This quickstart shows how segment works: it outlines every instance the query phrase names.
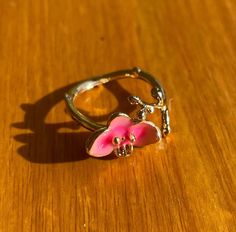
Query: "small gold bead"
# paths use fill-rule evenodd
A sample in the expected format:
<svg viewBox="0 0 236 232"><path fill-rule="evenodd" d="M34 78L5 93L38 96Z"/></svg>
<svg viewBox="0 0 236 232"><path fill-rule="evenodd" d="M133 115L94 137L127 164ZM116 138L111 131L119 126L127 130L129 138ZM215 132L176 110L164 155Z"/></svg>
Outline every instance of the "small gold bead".
<svg viewBox="0 0 236 232"><path fill-rule="evenodd" d="M130 134L129 138L130 136L130 140L133 144L136 140L136 137L132 134Z"/></svg>
<svg viewBox="0 0 236 232"><path fill-rule="evenodd" d="M121 142L120 138L116 136L116 137L113 138L113 144L115 145L119 145Z"/></svg>

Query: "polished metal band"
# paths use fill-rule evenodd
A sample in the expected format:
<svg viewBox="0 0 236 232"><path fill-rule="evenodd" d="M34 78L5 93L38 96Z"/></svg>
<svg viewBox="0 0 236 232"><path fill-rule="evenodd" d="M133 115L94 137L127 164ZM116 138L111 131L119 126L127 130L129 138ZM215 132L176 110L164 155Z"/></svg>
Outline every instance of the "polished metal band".
<svg viewBox="0 0 236 232"><path fill-rule="evenodd" d="M151 75L147 73L136 67L136 68L126 70L122 70L110 73L92 78L88 80L81 81L74 87L65 94L65 99L72 117L76 121L82 124L82 125L90 130L94 131L105 127L105 125L96 122L92 120L88 117L81 113L74 105L74 101L77 95L93 88L96 86L110 82L115 80L127 78L136 78L141 79L149 83L153 87L151 91L152 96L157 101L154 103L148 103L141 101L138 97L134 96L129 99L132 104L136 104L141 106L140 114L139 116L140 120L146 118L147 113L153 113L155 108L159 109L162 115L162 132L163 136L169 134L170 130L169 114L168 109L166 102L166 95L164 90L159 82Z"/></svg>

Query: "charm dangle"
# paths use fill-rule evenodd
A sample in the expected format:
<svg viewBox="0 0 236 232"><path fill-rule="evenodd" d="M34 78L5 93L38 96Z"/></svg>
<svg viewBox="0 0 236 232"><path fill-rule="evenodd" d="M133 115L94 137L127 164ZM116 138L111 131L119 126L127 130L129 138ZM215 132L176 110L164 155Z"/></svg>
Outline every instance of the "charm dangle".
<svg viewBox="0 0 236 232"><path fill-rule="evenodd" d="M108 121L108 125L103 129L94 132L88 140L86 145L87 153L91 155L91 156L100 157L108 155L114 152L117 157L123 157L131 155L134 147L140 147L157 142L161 139L161 133L159 128L155 126L152 122L146 121L142 121L138 122L132 119L127 115L123 113L116 113L111 115L110 119Z"/></svg>

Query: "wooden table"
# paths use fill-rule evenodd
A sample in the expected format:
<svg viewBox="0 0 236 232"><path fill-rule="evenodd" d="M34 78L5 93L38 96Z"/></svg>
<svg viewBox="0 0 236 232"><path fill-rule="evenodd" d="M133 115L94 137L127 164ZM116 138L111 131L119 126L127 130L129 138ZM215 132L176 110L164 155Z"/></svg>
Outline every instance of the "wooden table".
<svg viewBox="0 0 236 232"><path fill-rule="evenodd" d="M0 232L55 231L125 231L129 232L134 231L236 231L236 51L236 0L208 0L204 1L190 0L172 1L148 0L114 1L62 0L6 1L0 0L0 107L1 111L0 170ZM64 93L78 81L96 75L134 66L138 66L158 77L167 91L171 112L172 134L160 143L136 149L133 156L123 159L99 159L87 157L83 144L90 133L72 121L65 112ZM95 120L104 121L113 110L132 112L126 97L132 93L138 94L145 99L149 97L149 86L137 81L121 81L83 94L78 99L78 106Z"/></svg>

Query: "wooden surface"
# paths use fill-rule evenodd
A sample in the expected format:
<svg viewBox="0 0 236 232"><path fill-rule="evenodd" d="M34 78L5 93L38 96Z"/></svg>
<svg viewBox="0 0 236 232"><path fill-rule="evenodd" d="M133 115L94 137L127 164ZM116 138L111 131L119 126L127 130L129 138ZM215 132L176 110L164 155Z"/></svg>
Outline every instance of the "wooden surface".
<svg viewBox="0 0 236 232"><path fill-rule="evenodd" d="M36 0L32 1L0 0L0 122L0 232L55 231L203 231L236 231L236 49L236 2L232 0L207 0L203 1L191 0L146 0L114 1L104 0L95 1L79 0ZM92 76L134 66L138 66L155 75L163 84L171 101L171 120L173 131L170 137L160 143L136 150L134 155L125 159L97 159L88 157L84 150L84 142L90 133L74 123L66 113L63 98L63 93L79 80ZM79 107L97 120L105 120L109 114L115 110L131 110L126 99L130 91L139 94L144 98L148 96L148 86L136 81L115 83L97 89L78 98Z"/></svg>

